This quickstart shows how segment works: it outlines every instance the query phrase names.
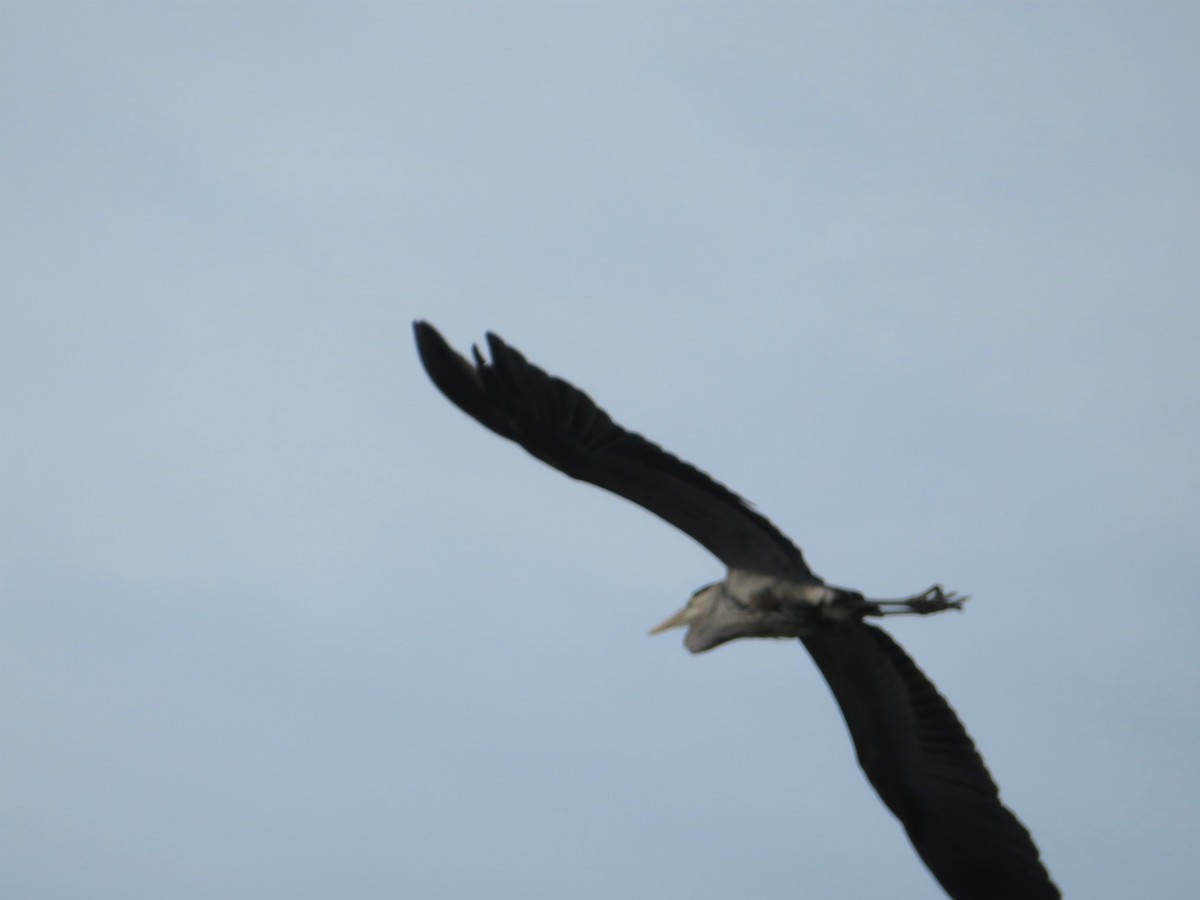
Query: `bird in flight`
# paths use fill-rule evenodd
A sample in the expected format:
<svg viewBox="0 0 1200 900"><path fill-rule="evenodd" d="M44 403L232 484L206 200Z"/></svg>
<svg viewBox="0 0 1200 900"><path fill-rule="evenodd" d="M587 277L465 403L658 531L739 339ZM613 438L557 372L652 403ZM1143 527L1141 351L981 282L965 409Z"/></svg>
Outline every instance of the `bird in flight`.
<svg viewBox="0 0 1200 900"><path fill-rule="evenodd" d="M899 819L919 857L953 900L1047 900L1060 897L1026 828L1000 800L998 790L974 744L950 705L892 637L865 620L900 614L929 614L961 607L963 599L938 587L898 600L870 600L858 592L828 585L809 569L799 548L743 499L701 471L639 435L621 427L582 390L537 368L495 334L487 333L490 363L474 347L472 362L457 353L429 323L417 321L413 326L419 354L428 376L448 399L484 426L571 477L591 483L634 502L691 536L726 565L726 578L696 590L684 608L650 633L686 627L685 646L695 654L741 637L798 638L815 660L844 716L861 767L886 806Z"/></svg>

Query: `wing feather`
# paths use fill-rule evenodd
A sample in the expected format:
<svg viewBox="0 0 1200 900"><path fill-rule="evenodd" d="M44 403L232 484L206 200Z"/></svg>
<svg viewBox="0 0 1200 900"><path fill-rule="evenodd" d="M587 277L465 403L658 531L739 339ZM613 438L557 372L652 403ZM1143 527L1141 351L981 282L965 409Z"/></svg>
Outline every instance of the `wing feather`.
<svg viewBox="0 0 1200 900"><path fill-rule="evenodd" d="M846 721L861 767L882 799L902 823L916 851L948 894L956 900L1048 900L1062 896L1044 867L1029 832L999 798L999 792L973 742L949 704L891 636L866 624L847 623L826 627L802 639L830 687Z"/></svg>
<svg viewBox="0 0 1200 900"><path fill-rule="evenodd" d="M536 457L572 477L596 485L636 503L688 534L730 567L819 582L806 565L800 550L746 501L704 473L641 436L622 428L583 391L541 370L494 334L487 334L491 363L473 347L474 365L451 348L430 324L416 321L414 328L420 358L432 382L458 407L497 434L515 442Z"/></svg>

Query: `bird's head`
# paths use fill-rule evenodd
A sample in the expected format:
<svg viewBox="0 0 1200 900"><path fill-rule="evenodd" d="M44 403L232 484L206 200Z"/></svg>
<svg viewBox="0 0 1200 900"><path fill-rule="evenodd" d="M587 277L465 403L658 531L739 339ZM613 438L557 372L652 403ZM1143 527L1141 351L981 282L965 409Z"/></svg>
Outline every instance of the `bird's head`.
<svg viewBox="0 0 1200 900"><path fill-rule="evenodd" d="M701 588L694 592L683 609L651 630L648 634L653 635L675 628L687 627L684 644L691 653L699 653L713 648L725 642L744 635L744 631L738 626L737 608L727 600L724 582L715 582Z"/></svg>

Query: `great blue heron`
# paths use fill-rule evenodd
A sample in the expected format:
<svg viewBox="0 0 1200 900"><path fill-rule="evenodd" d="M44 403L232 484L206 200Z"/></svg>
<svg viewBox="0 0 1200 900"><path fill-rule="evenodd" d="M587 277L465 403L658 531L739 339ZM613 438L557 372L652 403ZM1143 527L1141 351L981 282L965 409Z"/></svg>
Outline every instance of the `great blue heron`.
<svg viewBox="0 0 1200 900"><path fill-rule="evenodd" d="M421 360L432 382L465 413L560 471L629 499L690 535L728 566L727 578L697 590L683 609L650 632L686 626L686 648L697 654L739 637L799 637L828 683L846 721L861 767L885 804L902 823L916 851L943 888L954 900L1043 900L1060 897L1025 826L1000 801L997 787L954 711L896 642L863 619L901 613L926 614L961 606L962 600L938 587L902 600L870 600L857 592L829 586L809 569L799 549L747 502L699 470L637 434L622 429L582 391L530 364L520 353L489 332L490 364L473 348L474 364L455 352L429 323L416 321L414 329Z"/></svg>

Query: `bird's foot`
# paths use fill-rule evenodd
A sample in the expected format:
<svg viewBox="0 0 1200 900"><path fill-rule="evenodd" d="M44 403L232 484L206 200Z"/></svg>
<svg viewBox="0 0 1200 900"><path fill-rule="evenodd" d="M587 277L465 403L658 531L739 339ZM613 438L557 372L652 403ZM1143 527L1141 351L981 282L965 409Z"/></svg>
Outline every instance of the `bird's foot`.
<svg viewBox="0 0 1200 900"><path fill-rule="evenodd" d="M869 616L881 616L907 614L926 615L952 609L961 610L969 597L945 592L941 585L934 585L923 593L899 600L868 600L865 614Z"/></svg>

